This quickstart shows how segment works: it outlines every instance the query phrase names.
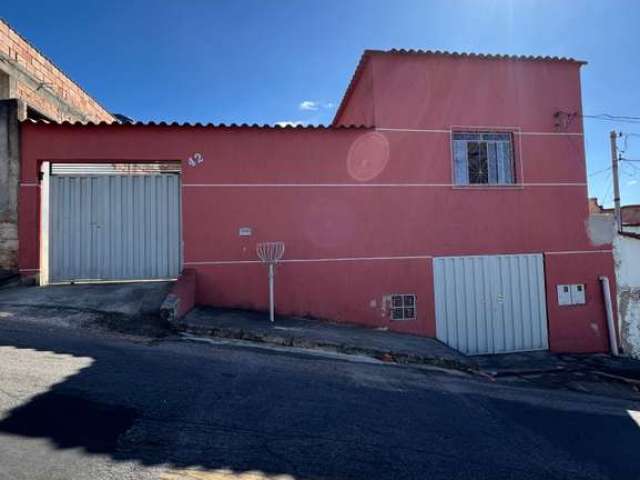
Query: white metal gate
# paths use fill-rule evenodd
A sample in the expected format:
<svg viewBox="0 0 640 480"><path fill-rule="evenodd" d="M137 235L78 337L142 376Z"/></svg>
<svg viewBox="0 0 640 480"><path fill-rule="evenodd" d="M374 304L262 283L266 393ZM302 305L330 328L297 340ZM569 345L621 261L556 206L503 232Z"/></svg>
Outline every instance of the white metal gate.
<svg viewBox="0 0 640 480"><path fill-rule="evenodd" d="M49 180L50 197L49 210L49 282L165 279L178 277L181 267L181 233L180 178L178 173L166 173L123 175L113 174L85 175L55 175L55 169Z"/></svg>
<svg viewBox="0 0 640 480"><path fill-rule="evenodd" d="M443 257L433 260L436 315L436 335L441 341L466 354L481 354L548 349L546 299L544 281L543 257L540 253L513 255Z"/></svg>

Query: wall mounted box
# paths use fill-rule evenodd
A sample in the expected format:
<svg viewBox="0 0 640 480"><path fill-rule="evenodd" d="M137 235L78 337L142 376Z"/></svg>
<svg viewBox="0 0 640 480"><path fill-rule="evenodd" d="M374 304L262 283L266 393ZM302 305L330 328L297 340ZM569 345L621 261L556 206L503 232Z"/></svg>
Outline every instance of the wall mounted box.
<svg viewBox="0 0 640 480"><path fill-rule="evenodd" d="M583 284L557 284L558 305L562 306L577 305L582 305L586 304L585 285Z"/></svg>
<svg viewBox="0 0 640 480"><path fill-rule="evenodd" d="M571 289L571 285L565 284L557 285L558 305L563 306L572 305Z"/></svg>
<svg viewBox="0 0 640 480"><path fill-rule="evenodd" d="M586 303L585 288L585 284L573 284L570 289L571 291L571 300L573 305L582 305Z"/></svg>

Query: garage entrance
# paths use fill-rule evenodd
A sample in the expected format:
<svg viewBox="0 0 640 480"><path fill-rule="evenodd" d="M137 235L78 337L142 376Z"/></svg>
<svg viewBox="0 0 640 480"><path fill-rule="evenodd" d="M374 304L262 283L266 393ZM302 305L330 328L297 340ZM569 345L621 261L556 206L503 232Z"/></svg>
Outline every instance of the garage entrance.
<svg viewBox="0 0 640 480"><path fill-rule="evenodd" d="M181 271L181 221L179 164L99 164L95 165L53 164L50 171L49 185L48 264L49 283L87 281L147 280L176 278Z"/></svg>
<svg viewBox="0 0 640 480"><path fill-rule="evenodd" d="M466 354L485 354L548 349L546 301L544 279L543 258L541 254L441 257L433 260L436 309L436 335L439 340Z"/></svg>

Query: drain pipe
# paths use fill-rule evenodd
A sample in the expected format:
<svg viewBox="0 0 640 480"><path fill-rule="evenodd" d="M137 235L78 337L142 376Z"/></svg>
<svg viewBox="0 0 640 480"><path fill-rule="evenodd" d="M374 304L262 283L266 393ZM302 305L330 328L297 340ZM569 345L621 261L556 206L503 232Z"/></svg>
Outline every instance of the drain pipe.
<svg viewBox="0 0 640 480"><path fill-rule="evenodd" d="M603 297L604 299L606 311L609 339L610 350L613 356L618 356L619 354L617 335L614 322L612 304L610 286L608 277L602 275L599 279L601 283Z"/></svg>

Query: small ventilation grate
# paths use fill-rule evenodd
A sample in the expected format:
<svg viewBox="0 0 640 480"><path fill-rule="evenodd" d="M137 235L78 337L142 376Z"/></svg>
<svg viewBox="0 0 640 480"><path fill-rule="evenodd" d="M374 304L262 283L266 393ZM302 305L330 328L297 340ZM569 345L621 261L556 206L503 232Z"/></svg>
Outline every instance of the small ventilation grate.
<svg viewBox="0 0 640 480"><path fill-rule="evenodd" d="M416 294L392 294L385 296L385 305L391 319L392 320L412 320L416 319Z"/></svg>

